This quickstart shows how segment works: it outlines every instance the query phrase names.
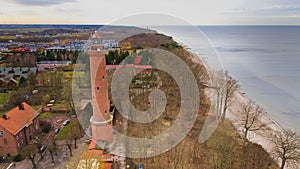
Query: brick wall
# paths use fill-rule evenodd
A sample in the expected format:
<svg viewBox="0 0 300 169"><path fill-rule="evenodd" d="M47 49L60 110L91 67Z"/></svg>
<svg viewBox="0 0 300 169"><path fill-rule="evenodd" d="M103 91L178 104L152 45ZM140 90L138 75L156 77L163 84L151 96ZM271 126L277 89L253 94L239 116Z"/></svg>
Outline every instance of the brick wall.
<svg viewBox="0 0 300 169"><path fill-rule="evenodd" d="M11 155L15 155L22 150L21 149L30 143L34 140L39 131L39 121L37 118L33 120L33 121L29 126L24 128L17 134L15 136L10 133L0 126L0 132L2 132L2 136L0 136L0 156L5 156L9 153Z"/></svg>
<svg viewBox="0 0 300 169"><path fill-rule="evenodd" d="M2 136L0 136L0 155L2 156L6 156L8 153L12 155L16 155L18 152L17 145L15 137L6 130L0 126L0 131L2 134Z"/></svg>

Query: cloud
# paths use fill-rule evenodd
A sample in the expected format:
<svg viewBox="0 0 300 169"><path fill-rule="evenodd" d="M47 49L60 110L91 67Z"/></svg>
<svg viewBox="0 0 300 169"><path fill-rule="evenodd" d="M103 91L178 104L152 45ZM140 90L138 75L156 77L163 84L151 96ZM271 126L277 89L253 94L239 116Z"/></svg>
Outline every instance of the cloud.
<svg viewBox="0 0 300 169"><path fill-rule="evenodd" d="M23 5L32 6L37 6L52 5L61 4L69 2L75 2L78 0L10 0L12 1L19 4Z"/></svg>
<svg viewBox="0 0 300 169"><path fill-rule="evenodd" d="M38 16L41 14L39 12L35 11L26 10L22 10L18 12L20 13L20 14L28 16Z"/></svg>
<svg viewBox="0 0 300 169"><path fill-rule="evenodd" d="M224 14L233 15L237 15L241 14L250 15L260 16L271 15L275 16L280 15L291 15L300 14L300 5L283 5L279 4L281 5L274 5L258 7L247 7L230 9L222 13Z"/></svg>

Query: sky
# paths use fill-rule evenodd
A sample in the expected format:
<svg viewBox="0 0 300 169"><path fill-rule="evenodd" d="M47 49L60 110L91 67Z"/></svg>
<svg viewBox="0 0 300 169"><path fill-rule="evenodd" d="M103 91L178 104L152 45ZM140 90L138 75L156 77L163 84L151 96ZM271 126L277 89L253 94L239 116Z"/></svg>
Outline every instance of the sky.
<svg viewBox="0 0 300 169"><path fill-rule="evenodd" d="M300 25L300 0L171 0L94 0L0 0L0 24L89 24L109 24L123 17L143 13L162 13L178 17L194 25Z"/></svg>

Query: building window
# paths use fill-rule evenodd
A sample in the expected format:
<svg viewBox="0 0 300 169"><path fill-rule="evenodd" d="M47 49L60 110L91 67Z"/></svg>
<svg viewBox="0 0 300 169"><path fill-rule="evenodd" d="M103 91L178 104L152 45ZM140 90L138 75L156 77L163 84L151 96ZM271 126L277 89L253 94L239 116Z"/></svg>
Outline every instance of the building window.
<svg viewBox="0 0 300 169"><path fill-rule="evenodd" d="M22 138L22 144L24 144L24 140Z"/></svg>
<svg viewBox="0 0 300 169"><path fill-rule="evenodd" d="M97 87L97 91L101 90L99 89L101 88Z"/></svg>
<svg viewBox="0 0 300 169"><path fill-rule="evenodd" d="M20 132L20 137L22 137L22 132Z"/></svg>
<svg viewBox="0 0 300 169"><path fill-rule="evenodd" d="M4 144L8 144L7 140L8 139L4 138Z"/></svg>
<svg viewBox="0 0 300 169"><path fill-rule="evenodd" d="M3 131L0 131L0 137L4 136L3 135Z"/></svg>
<svg viewBox="0 0 300 169"><path fill-rule="evenodd" d="M18 134L17 136L16 134L16 140L20 139L19 138Z"/></svg>
<svg viewBox="0 0 300 169"><path fill-rule="evenodd" d="M20 143L16 144L18 145L18 148L20 148Z"/></svg>
<svg viewBox="0 0 300 169"><path fill-rule="evenodd" d="M104 76L102 76L102 80L104 80Z"/></svg>

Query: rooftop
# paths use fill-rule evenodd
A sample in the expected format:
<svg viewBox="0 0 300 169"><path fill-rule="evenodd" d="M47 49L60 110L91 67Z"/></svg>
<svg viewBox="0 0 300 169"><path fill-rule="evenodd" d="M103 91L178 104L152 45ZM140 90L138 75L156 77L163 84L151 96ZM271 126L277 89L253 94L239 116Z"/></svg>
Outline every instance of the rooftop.
<svg viewBox="0 0 300 169"><path fill-rule="evenodd" d="M0 125L12 134L14 135L18 134L20 130L21 130L25 127L29 126L32 122L33 119L37 117L38 113L29 105L25 102L24 102L19 105L21 106L17 106L4 115L4 117L1 117L0 120Z"/></svg>

